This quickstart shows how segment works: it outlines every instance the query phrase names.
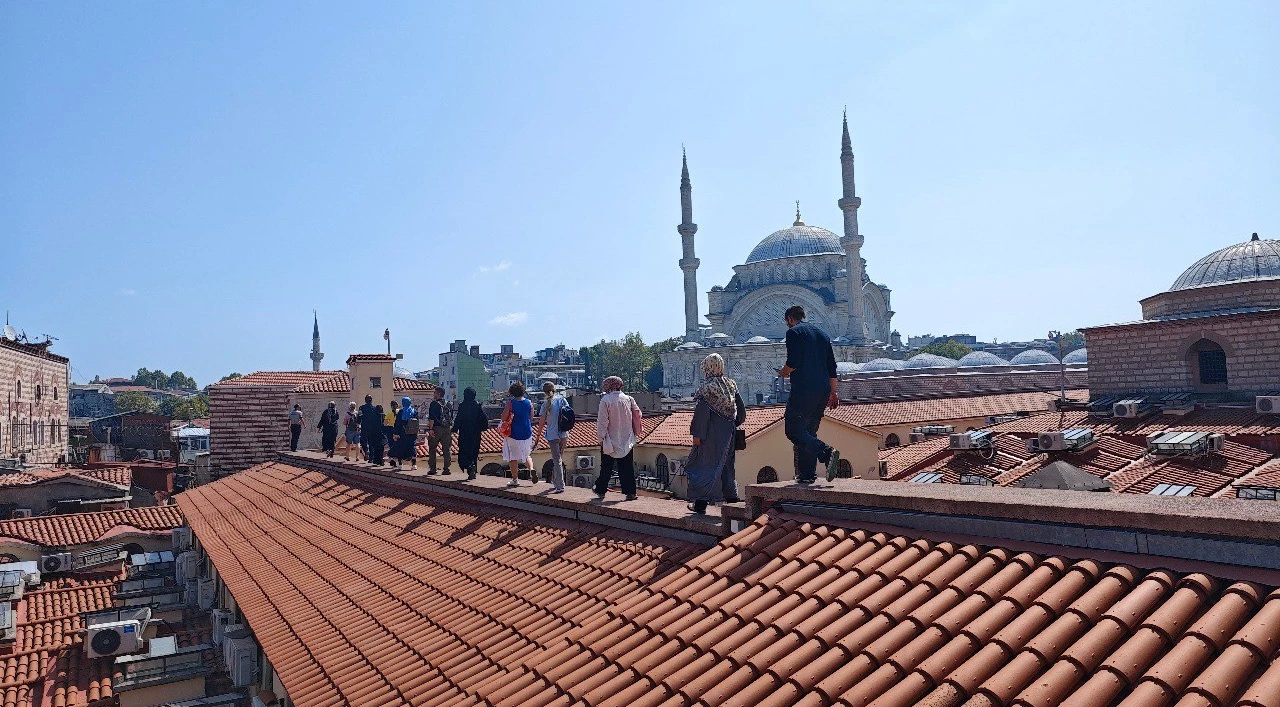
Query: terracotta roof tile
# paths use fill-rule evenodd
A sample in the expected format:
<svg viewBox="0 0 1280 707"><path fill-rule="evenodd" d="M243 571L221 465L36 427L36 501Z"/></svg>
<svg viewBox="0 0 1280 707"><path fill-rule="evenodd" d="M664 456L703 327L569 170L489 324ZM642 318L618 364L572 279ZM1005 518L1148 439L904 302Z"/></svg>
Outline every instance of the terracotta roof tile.
<svg viewBox="0 0 1280 707"><path fill-rule="evenodd" d="M10 537L48 547L64 547L94 543L115 528L130 527L148 531L166 531L183 524L183 516L177 506L155 506L111 511L44 516L14 520L0 521L0 537Z"/></svg>
<svg viewBox="0 0 1280 707"><path fill-rule="evenodd" d="M20 472L0 474L0 488L25 486L29 486L68 478L81 479L95 486L128 488L132 482L132 471L127 467L109 467L100 469L50 468L38 468Z"/></svg>
<svg viewBox="0 0 1280 707"><path fill-rule="evenodd" d="M335 376L341 371L259 371L247 375L213 384L211 387L266 386L273 386L294 388Z"/></svg>
<svg viewBox="0 0 1280 707"><path fill-rule="evenodd" d="M293 392L306 393L328 392L335 393L348 393L352 390L351 380L347 372L338 372L327 377L304 383L295 388ZM394 377L393 390L397 392L421 392L428 393L435 390L435 386L426 381L410 378Z"/></svg>
<svg viewBox="0 0 1280 707"><path fill-rule="evenodd" d="M853 425L868 427L922 423L942 420L981 417L1018 412L1040 412L1046 410L1050 400L1060 396L1046 392L1031 392L917 400L862 403L844 403L829 415ZM1072 391L1072 397L1078 397L1088 392Z"/></svg>

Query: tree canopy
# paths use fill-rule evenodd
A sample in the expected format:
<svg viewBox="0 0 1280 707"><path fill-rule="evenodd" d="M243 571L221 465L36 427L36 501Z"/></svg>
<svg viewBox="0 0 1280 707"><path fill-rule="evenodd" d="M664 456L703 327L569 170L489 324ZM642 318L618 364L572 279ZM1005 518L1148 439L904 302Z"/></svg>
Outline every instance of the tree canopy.
<svg viewBox="0 0 1280 707"><path fill-rule="evenodd" d="M633 332L626 335L623 339L611 341L602 340L596 344L588 347L582 347L581 353L590 383L598 387L606 376L617 376L623 379L625 390L648 390L646 376L654 366L657 359L652 349L644 343L642 336L638 333Z"/></svg>
<svg viewBox="0 0 1280 707"><path fill-rule="evenodd" d="M944 340L936 340L920 349L920 353L927 353L954 359L958 359L972 352L972 348L953 340L948 339Z"/></svg>
<svg viewBox="0 0 1280 707"><path fill-rule="evenodd" d="M156 402L143 393L135 391L120 392L114 396L114 401L117 412L156 412L157 408Z"/></svg>
<svg viewBox="0 0 1280 707"><path fill-rule="evenodd" d="M167 398L159 403L158 410L160 414L178 419L189 420L200 418L207 418L209 414L208 398L204 393L186 398L176 397Z"/></svg>
<svg viewBox="0 0 1280 707"><path fill-rule="evenodd" d="M243 374L237 372L233 372L220 378L219 382L236 379L243 377Z"/></svg>

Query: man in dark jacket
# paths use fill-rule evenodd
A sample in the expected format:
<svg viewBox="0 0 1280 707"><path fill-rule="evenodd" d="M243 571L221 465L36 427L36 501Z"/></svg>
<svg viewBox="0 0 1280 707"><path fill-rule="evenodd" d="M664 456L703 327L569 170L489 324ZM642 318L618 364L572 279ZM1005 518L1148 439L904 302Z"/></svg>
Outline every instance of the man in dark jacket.
<svg viewBox="0 0 1280 707"><path fill-rule="evenodd" d="M460 468L466 472L469 479L475 479L477 475L477 466L482 434L488 427L488 420L476 399L476 391L469 387L464 390L464 400L459 406L455 416L453 429L457 433L458 459Z"/></svg>
<svg viewBox="0 0 1280 707"><path fill-rule="evenodd" d="M383 465L383 416L373 404L372 395L366 395L364 404L359 411L362 445L365 449L366 459L376 465Z"/></svg>
<svg viewBox="0 0 1280 707"><path fill-rule="evenodd" d="M791 379L791 388L784 416L784 432L794 446L795 476L798 483L807 484L816 481L816 466L818 462L826 463L827 479L833 480L840 454L816 436L826 408L834 409L838 407L836 364L830 338L819 328L804 321L806 314L801 306L792 306L785 312L787 357L786 364L778 372L781 377Z"/></svg>

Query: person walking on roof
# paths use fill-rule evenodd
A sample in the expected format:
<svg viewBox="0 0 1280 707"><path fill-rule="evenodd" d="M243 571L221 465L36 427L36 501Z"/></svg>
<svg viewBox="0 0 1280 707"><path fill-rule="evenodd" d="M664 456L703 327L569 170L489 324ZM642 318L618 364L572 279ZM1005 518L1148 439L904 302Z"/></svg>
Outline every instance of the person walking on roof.
<svg viewBox="0 0 1280 707"><path fill-rule="evenodd" d="M360 409L361 435L361 443L364 448L366 459L373 464L381 466L383 462L383 447L382 440L383 412L381 406L374 406L372 395L366 395L364 404Z"/></svg>
<svg viewBox="0 0 1280 707"><path fill-rule="evenodd" d="M693 445L685 466L688 483L689 509L698 514L705 514L708 503L722 501L737 502L735 462L737 429L745 422L746 412L735 381L725 375L724 359L714 352L703 360L701 366L704 382L695 395L696 405L690 427Z"/></svg>
<svg viewBox="0 0 1280 707"><path fill-rule="evenodd" d="M475 388L467 387L463 393L463 400L459 406L454 421L454 428L457 432L458 460L461 470L465 471L469 479L474 480L477 476L477 466L483 432L488 428L488 420L476 398Z"/></svg>
<svg viewBox="0 0 1280 707"><path fill-rule="evenodd" d="M418 412L409 396L404 396L394 424L394 437L396 444L393 455L397 461L397 466L408 460L411 464L411 468L416 469L416 444L420 424Z"/></svg>
<svg viewBox="0 0 1280 707"><path fill-rule="evenodd" d="M601 470L593 489L600 499L604 500L616 466L623 494L628 501L637 499L633 449L642 432L642 416L638 405L633 398L622 392L623 380L616 376L610 376L601 383L604 393L600 400L596 425L602 451Z"/></svg>
<svg viewBox="0 0 1280 707"><path fill-rule="evenodd" d="M553 493L563 493L565 489L565 472L562 458L564 445L569 433L560 429L561 413L568 404L564 396L556 392L554 383L548 381L543 384L544 400L539 411L544 437L548 444L551 452Z"/></svg>
<svg viewBox="0 0 1280 707"><path fill-rule="evenodd" d="M382 431L383 437L386 447L386 455L391 466L398 466L395 450L394 429L399 410L399 407L396 401L392 400L389 403L390 410L383 410L383 422Z"/></svg>
<svg viewBox="0 0 1280 707"><path fill-rule="evenodd" d="M333 458L338 431L339 415L334 401L330 401L321 415L316 428L322 433L322 450L328 458Z"/></svg>
<svg viewBox="0 0 1280 707"><path fill-rule="evenodd" d="M362 457L360 445L360 416L357 410L357 403L351 401L346 412L343 417L343 431L342 440L344 448L344 459L349 461L352 447L355 446L358 459Z"/></svg>
<svg viewBox="0 0 1280 707"><path fill-rule="evenodd" d="M442 448L443 460L443 475L450 475L452 438L455 413L452 402L445 400L445 391L437 386L434 392L434 398L429 406L427 423L428 435L428 475L435 475L437 471L437 448Z"/></svg>
<svg viewBox="0 0 1280 707"><path fill-rule="evenodd" d="M532 429L532 402L525 397L526 390L524 384L518 381L510 385L509 392L510 397L502 413L502 421L504 434L503 451L503 460L509 464L511 477L508 487L518 487L519 464L524 461L529 468L531 483L536 485L537 477L533 467L531 455L534 444Z"/></svg>
<svg viewBox="0 0 1280 707"><path fill-rule="evenodd" d="M303 413L299 404L295 404L289 414L290 436L290 450L296 453L300 436L305 420Z"/></svg>
<svg viewBox="0 0 1280 707"><path fill-rule="evenodd" d="M816 466L818 462L825 463L827 479L834 480L840 454L816 436L826 409L836 409L838 405L836 364L830 338L819 328L806 322L804 309L798 305L788 308L783 316L788 328L785 338L787 355L786 364L777 372L781 377L790 379L791 389L784 415L785 436L793 443L796 481L801 484L810 484L816 481Z"/></svg>

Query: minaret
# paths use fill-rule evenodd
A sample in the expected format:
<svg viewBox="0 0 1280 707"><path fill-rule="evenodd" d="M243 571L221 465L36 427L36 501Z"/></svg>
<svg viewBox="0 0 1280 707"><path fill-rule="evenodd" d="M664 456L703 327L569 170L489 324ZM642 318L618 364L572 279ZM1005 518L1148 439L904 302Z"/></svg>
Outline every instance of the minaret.
<svg viewBox="0 0 1280 707"><path fill-rule="evenodd" d="M863 273L860 249L864 242L863 236L859 233L857 212L862 200L856 196L854 169L854 159L848 127L846 110L843 120L842 144L840 158L842 173L842 196L837 202L844 215L844 230L840 242L845 252L847 262L848 314L844 336L857 346L866 342L865 302L863 291Z"/></svg>
<svg viewBox="0 0 1280 707"><path fill-rule="evenodd" d="M694 241L697 226L692 220L691 185L687 163L687 158L682 147L682 168L680 185L682 220L677 229L682 239L683 252L679 265L684 275L684 295L686 330L685 335L686 341L696 341L700 336L698 301L698 293L696 281L696 272L700 262L695 256Z"/></svg>
<svg viewBox="0 0 1280 707"><path fill-rule="evenodd" d="M324 356L320 349L320 336L318 326L318 317L313 310L314 321L313 326L312 349L310 354L310 358L313 363L313 371L319 372L321 369L321 361Z"/></svg>

